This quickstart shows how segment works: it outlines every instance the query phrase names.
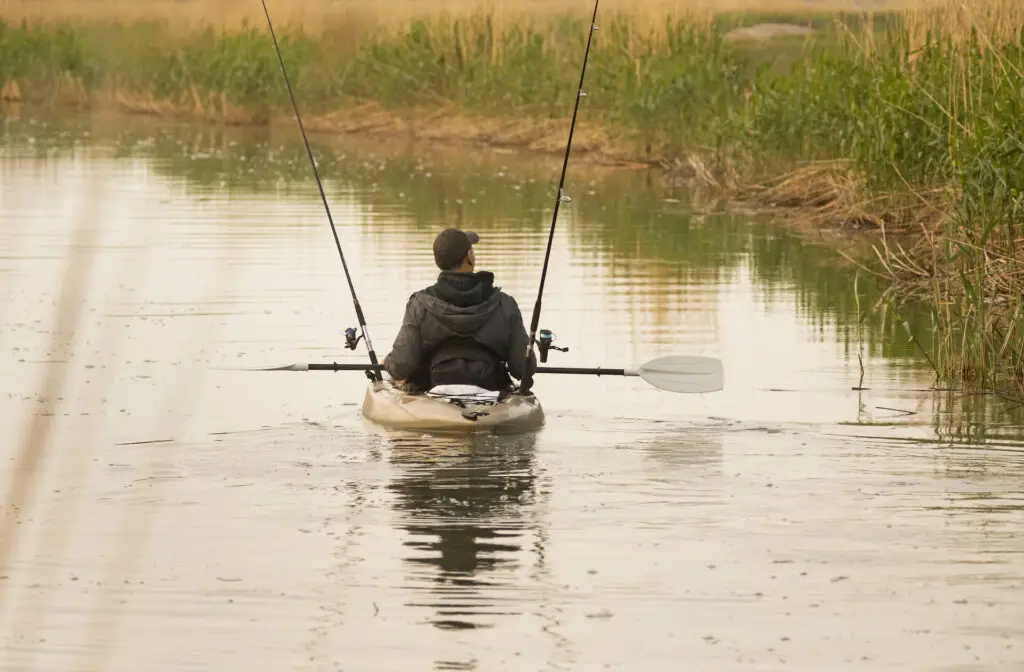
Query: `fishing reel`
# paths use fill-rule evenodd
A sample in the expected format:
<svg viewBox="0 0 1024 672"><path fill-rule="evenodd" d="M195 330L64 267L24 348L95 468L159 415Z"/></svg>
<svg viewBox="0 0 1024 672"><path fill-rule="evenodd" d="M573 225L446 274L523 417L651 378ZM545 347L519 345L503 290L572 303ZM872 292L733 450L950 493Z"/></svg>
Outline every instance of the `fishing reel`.
<svg viewBox="0 0 1024 672"><path fill-rule="evenodd" d="M357 336L355 328L350 327L345 330L345 347L351 350L355 350L359 341L364 337L361 334Z"/></svg>
<svg viewBox="0 0 1024 672"><path fill-rule="evenodd" d="M553 345L553 341L558 338L549 330L541 329L539 333L539 339L535 341L538 347L540 362L547 363L548 353L550 349L564 352L568 352L569 347L561 347Z"/></svg>

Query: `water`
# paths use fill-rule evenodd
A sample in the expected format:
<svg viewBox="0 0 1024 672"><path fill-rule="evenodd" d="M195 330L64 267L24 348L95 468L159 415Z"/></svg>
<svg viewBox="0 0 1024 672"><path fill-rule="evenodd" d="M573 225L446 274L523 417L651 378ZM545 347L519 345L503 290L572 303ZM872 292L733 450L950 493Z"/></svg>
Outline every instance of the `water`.
<svg viewBox="0 0 1024 672"><path fill-rule="evenodd" d="M659 185L648 173L570 166L567 207L556 235L542 321L570 351L551 355L552 365L627 366L670 352L721 357L727 389L709 396L670 395L631 379L542 376L536 386L548 423L537 435L461 439L383 431L362 420L359 409L366 382L358 373L263 373L220 370L308 361L365 361L365 350L344 350L342 332L356 322L336 249L293 129L262 133L175 126L140 120L23 116L6 119L0 155L0 288L5 497L30 485L14 516L8 511L0 591L4 672L78 670L679 669L1017 670L1024 664L1024 493L1020 419L995 397L932 392L928 366L892 315L869 312L882 288L865 275L856 280L831 251L807 245L785 231ZM362 142L315 143L345 254L380 357L390 348L408 295L435 277L428 245L439 227L457 222L482 234L477 260L531 314L559 160L432 147L426 152ZM63 314L80 317L55 334L63 276L77 249L90 263ZM52 422L38 473L14 468L34 419ZM927 318L904 308L912 332L928 348ZM52 398L43 396L45 375L63 371L68 377Z"/></svg>

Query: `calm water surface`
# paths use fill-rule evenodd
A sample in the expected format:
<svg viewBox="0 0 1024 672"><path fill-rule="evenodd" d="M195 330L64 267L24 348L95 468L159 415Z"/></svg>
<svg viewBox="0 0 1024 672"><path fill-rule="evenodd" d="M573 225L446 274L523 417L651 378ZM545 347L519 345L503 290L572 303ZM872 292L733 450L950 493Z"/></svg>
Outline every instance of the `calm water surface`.
<svg viewBox="0 0 1024 672"><path fill-rule="evenodd" d="M175 670L1018 670L1024 667L1024 450L1016 417L993 399L932 392L928 367L893 316L869 312L881 288L839 267L834 253L809 247L768 224L722 214L635 171L609 174L572 166L541 319L570 351L551 354L552 365L621 367L670 353L720 356L726 368L726 390L706 396L670 395L631 379L542 376L535 387L548 413L547 426L529 436L460 438L384 432L358 414L366 382L360 374L238 372L215 369L309 361L365 361L365 349L344 350L343 329L356 323L338 256L303 155L294 138L165 126L136 120L47 119L26 114L5 120L0 156L0 289L4 487L8 502L27 484L28 495L6 511L0 604L3 670ZM380 357L390 349L408 295L435 278L429 244L440 227L454 223L479 231L478 262L531 314L558 166L554 160L476 152L408 152L350 144L317 147L342 245ZM16 456L47 426L37 472L17 467ZM927 321L909 309L903 317L927 348ZM66 290L63 277L76 257L87 264ZM67 377L50 395L43 386L54 372Z"/></svg>

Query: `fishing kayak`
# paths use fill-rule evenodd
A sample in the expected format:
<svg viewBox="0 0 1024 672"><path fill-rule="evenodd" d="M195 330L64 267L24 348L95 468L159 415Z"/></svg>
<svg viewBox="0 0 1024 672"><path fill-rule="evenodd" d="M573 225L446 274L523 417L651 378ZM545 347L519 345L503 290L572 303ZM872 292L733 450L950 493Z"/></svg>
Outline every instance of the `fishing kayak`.
<svg viewBox="0 0 1024 672"><path fill-rule="evenodd" d="M411 394L395 387L390 380L369 382L364 398L362 412L365 418L382 426L395 429L402 429L462 432L492 431L499 432L526 432L541 427L544 422L544 412L538 399L533 395L508 395L503 398L496 392L474 386L454 385L436 387L424 394Z"/></svg>

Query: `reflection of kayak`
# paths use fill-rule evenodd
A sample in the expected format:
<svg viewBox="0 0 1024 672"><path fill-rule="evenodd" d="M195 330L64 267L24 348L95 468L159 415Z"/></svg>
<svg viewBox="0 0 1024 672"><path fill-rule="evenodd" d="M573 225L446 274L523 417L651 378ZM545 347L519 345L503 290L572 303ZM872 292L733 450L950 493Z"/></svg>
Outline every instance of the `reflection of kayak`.
<svg viewBox="0 0 1024 672"><path fill-rule="evenodd" d="M395 388L389 380L369 382L361 410L367 419L388 428L450 431L455 432L500 431L522 432L539 428L544 422L544 413L539 400L533 395L504 395L478 387L461 385L437 387L425 394L411 394Z"/></svg>

